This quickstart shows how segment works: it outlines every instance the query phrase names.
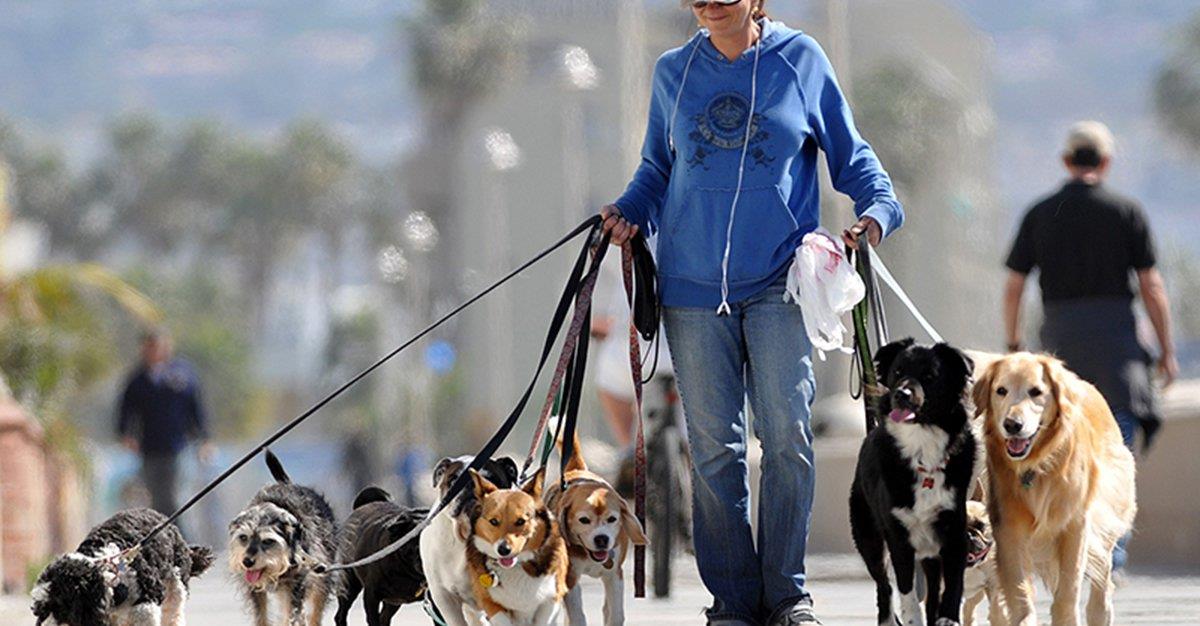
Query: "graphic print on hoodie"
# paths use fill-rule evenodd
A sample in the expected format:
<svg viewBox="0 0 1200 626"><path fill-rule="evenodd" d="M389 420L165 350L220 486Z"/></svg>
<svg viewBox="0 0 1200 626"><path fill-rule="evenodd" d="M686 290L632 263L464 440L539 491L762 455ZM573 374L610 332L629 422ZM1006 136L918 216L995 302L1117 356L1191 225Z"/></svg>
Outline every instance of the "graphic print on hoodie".
<svg viewBox="0 0 1200 626"><path fill-rule="evenodd" d="M855 129L851 114L826 55L814 39L778 22L763 20L760 46L750 48L732 62L724 58L701 29L687 44L663 54L655 65L648 125L640 165L624 194L615 202L624 216L644 230L659 233L657 255L664 306L716 307L722 302L722 259L729 236L728 302L734 303L753 296L783 274L803 236L819 225L818 153L824 150L835 188L853 198L856 215L876 218L886 236L902 225L903 212L877 156ZM750 126L743 178L739 193L738 174L749 116ZM756 100L751 114L751 84L756 55L758 59ZM737 195L736 211L730 210Z"/></svg>

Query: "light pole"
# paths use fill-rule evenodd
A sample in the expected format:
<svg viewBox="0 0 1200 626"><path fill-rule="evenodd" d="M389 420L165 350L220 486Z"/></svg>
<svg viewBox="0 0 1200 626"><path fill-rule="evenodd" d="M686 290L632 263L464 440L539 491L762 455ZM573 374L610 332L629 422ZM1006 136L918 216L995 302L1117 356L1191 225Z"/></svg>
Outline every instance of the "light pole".
<svg viewBox="0 0 1200 626"><path fill-rule="evenodd" d="M506 175L520 167L522 160L521 150L509 132L500 128L485 129L483 140L489 173L485 178L487 187L486 194L490 199L485 215L486 261L490 270L497 273L510 265L510 226L507 201ZM511 295L508 290L494 295L487 303L488 322L486 326L494 331L487 334L491 343L488 358L489 379L491 383L489 404L498 410L509 402L514 385L511 363L514 353L513 337L515 330Z"/></svg>
<svg viewBox="0 0 1200 626"><path fill-rule="evenodd" d="M583 110L583 93L595 89L599 80L599 71L592 61L588 52L582 47L570 45L562 47L559 52L565 95L562 111L563 143L564 230L574 226L587 202L588 196L588 160Z"/></svg>

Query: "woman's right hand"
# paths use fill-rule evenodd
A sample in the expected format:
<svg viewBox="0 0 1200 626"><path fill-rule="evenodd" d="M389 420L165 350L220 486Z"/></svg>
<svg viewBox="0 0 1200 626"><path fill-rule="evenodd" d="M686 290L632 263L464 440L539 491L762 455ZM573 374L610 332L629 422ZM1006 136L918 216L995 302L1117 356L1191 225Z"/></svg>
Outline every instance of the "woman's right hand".
<svg viewBox="0 0 1200 626"><path fill-rule="evenodd" d="M623 218L618 207L610 204L603 207L600 212L602 219L602 230L610 236L610 243L613 245L622 245L638 233L638 226L627 221Z"/></svg>

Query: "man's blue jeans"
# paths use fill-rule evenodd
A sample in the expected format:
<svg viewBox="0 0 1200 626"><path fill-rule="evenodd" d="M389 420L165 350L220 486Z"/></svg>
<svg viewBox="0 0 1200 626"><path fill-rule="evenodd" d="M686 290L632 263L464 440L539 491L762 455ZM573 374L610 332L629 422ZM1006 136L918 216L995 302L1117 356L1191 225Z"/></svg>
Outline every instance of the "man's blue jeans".
<svg viewBox="0 0 1200 626"><path fill-rule="evenodd" d="M810 349L799 306L783 300L784 283L781 279L762 293L732 307L731 315L718 316L712 308L665 308L665 325L688 426L688 436L694 463L694 542L699 573L715 602L707 614L711 622L759 624L772 612L791 605L806 596L804 563L815 481L809 409L815 392ZM757 551L750 524L746 402L747 395L754 415L754 431L762 443L762 476L760 481Z"/></svg>
<svg viewBox="0 0 1200 626"><path fill-rule="evenodd" d="M1128 410L1118 410L1114 416L1120 429L1124 443L1131 452L1135 452L1136 435L1138 424L1137 417ZM1114 548L1112 560L1114 570L1121 570L1127 562L1128 556L1126 547L1131 535L1126 533L1118 542Z"/></svg>

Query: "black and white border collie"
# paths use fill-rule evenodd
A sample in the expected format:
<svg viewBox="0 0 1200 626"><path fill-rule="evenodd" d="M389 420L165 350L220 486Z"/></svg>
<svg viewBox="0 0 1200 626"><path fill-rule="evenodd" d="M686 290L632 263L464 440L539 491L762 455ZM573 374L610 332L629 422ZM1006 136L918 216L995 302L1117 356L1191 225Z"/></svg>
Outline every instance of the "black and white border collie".
<svg viewBox="0 0 1200 626"><path fill-rule="evenodd" d="M977 471L977 444L970 425L966 398L974 363L960 351L942 342L932 347L915 345L911 338L882 346L875 359L879 383L877 407L883 423L872 430L862 444L850 496L850 517L853 540L877 587L878 623L887 626L924 626L914 585L916 565L919 561L927 579L926 617L930 625L947 626L959 624L967 552L966 505ZM892 610L892 590L886 570L887 555L891 561L901 599L899 621Z"/></svg>

